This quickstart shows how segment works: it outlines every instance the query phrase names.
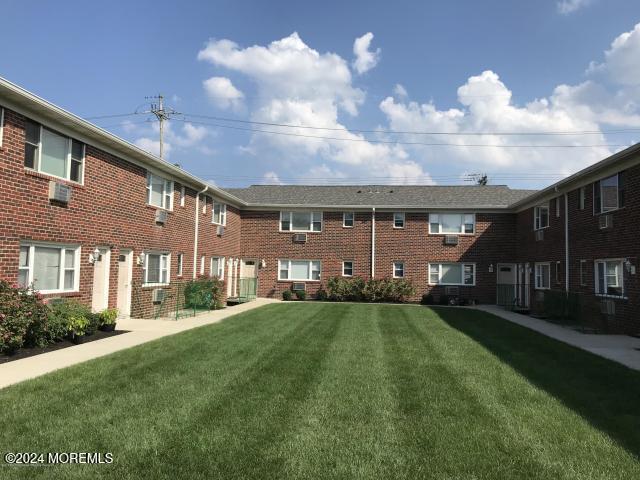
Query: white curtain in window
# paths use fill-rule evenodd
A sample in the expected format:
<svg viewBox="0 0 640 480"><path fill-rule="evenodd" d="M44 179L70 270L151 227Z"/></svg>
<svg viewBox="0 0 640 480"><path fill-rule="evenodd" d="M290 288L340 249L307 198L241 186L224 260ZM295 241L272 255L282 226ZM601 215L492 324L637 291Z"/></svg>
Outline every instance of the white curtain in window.
<svg viewBox="0 0 640 480"><path fill-rule="evenodd" d="M160 255L153 255L149 254L151 255L147 255L147 262L146 266L147 274L147 283L160 283Z"/></svg>
<svg viewBox="0 0 640 480"><path fill-rule="evenodd" d="M306 279L310 278L309 271L309 262L305 261L291 261L291 279Z"/></svg>
<svg viewBox="0 0 640 480"><path fill-rule="evenodd" d="M310 213L306 212L292 212L292 230L309 230L310 226Z"/></svg>
<svg viewBox="0 0 640 480"><path fill-rule="evenodd" d="M46 129L43 129L42 141L41 164L40 168L43 172L62 177L66 177L66 164L68 144L68 138L59 135Z"/></svg>
<svg viewBox="0 0 640 480"><path fill-rule="evenodd" d="M440 220L442 228L441 233L461 233L462 216L459 214L440 214Z"/></svg>
<svg viewBox="0 0 640 480"><path fill-rule="evenodd" d="M163 200L165 181L160 177L151 174L150 179L150 193L149 204L160 207L163 207Z"/></svg>
<svg viewBox="0 0 640 480"><path fill-rule="evenodd" d="M59 288L60 270L60 249L56 248L40 247L35 247L34 260L34 281L35 287L39 290L54 290Z"/></svg>

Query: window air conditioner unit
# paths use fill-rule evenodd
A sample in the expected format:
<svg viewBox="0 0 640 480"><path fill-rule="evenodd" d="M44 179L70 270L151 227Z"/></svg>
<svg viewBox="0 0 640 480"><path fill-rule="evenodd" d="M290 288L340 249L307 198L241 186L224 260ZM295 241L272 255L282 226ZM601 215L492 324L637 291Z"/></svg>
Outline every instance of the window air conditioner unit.
<svg viewBox="0 0 640 480"><path fill-rule="evenodd" d="M609 214L605 215L601 215L599 218L599 228L602 229L611 228L613 225L613 216Z"/></svg>
<svg viewBox="0 0 640 480"><path fill-rule="evenodd" d="M453 296L455 297L459 295L459 287L455 286L447 286L445 289L445 294L448 296Z"/></svg>
<svg viewBox="0 0 640 480"><path fill-rule="evenodd" d="M154 304L158 304L163 302L165 298L165 290L160 288L152 290L152 301Z"/></svg>
<svg viewBox="0 0 640 480"><path fill-rule="evenodd" d="M458 236L456 235L446 235L444 240L444 244L447 245L458 245Z"/></svg>
<svg viewBox="0 0 640 480"><path fill-rule="evenodd" d="M167 221L168 215L166 210L161 209L157 209L155 215L155 222L158 224L162 224L164 225Z"/></svg>
<svg viewBox="0 0 640 480"><path fill-rule="evenodd" d="M307 234L305 233L298 233L293 235L293 242L296 243L306 243L307 241Z"/></svg>
<svg viewBox="0 0 640 480"><path fill-rule="evenodd" d="M292 285L291 290L294 291L305 291L306 289L306 284L303 282L294 282Z"/></svg>
<svg viewBox="0 0 640 480"><path fill-rule="evenodd" d="M54 181L50 181L49 186L49 199L58 202L67 204L71 198L72 189L70 186L60 183Z"/></svg>
<svg viewBox="0 0 640 480"><path fill-rule="evenodd" d="M610 299L606 299L601 302L600 308L601 306L601 313L607 315L615 315L615 302Z"/></svg>
<svg viewBox="0 0 640 480"><path fill-rule="evenodd" d="M217 236L221 236L224 234L225 228L223 225L218 225L216 229L216 234Z"/></svg>
<svg viewBox="0 0 640 480"><path fill-rule="evenodd" d="M544 240L544 230L536 230L535 233L535 239L536 241L540 241Z"/></svg>

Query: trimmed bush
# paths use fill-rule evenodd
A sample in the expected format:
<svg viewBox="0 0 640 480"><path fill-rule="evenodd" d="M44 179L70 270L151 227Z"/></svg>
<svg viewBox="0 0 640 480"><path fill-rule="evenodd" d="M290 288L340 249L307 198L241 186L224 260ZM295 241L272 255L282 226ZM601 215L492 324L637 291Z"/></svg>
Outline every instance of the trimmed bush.
<svg viewBox="0 0 640 480"><path fill-rule="evenodd" d="M402 302L414 295L415 291L412 285L409 281L402 279L373 279L366 281L359 277L348 278L336 277L332 277L327 281L328 296L330 300L337 301L355 301L378 302Z"/></svg>
<svg viewBox="0 0 640 480"><path fill-rule="evenodd" d="M363 301L363 293L366 283L362 278L358 277L349 278L337 277L333 277L328 280L327 284L328 298L333 301Z"/></svg>
<svg viewBox="0 0 640 480"><path fill-rule="evenodd" d="M24 345L41 345L46 344L46 334L49 317L47 307L43 302L40 294L29 288L22 288L11 285L5 281L0 281L0 353L13 353Z"/></svg>
<svg viewBox="0 0 640 480"><path fill-rule="evenodd" d="M321 286L316 293L315 298L316 300L321 301L326 301L328 298L328 294L326 290Z"/></svg>
<svg viewBox="0 0 640 480"><path fill-rule="evenodd" d="M435 303L433 295L429 293L430 294L423 294L420 303L423 305L432 305Z"/></svg>
<svg viewBox="0 0 640 480"><path fill-rule="evenodd" d="M284 301L291 301L292 299L292 293L290 290L286 290L282 292L282 296Z"/></svg>
<svg viewBox="0 0 640 480"><path fill-rule="evenodd" d="M302 300L302 301L306 300L306 291L304 290L296 290L295 293L298 300Z"/></svg>

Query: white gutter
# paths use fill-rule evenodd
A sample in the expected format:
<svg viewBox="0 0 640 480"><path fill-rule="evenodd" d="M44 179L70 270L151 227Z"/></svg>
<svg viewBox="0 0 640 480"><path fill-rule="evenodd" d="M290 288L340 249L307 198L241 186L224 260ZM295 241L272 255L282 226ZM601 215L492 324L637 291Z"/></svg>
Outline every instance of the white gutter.
<svg viewBox="0 0 640 480"><path fill-rule="evenodd" d="M374 206L372 209L372 213L371 240L371 279L375 278L375 246L376 248L375 241L375 214L376 210Z"/></svg>
<svg viewBox="0 0 640 480"><path fill-rule="evenodd" d="M193 279L196 279L196 274L198 266L197 258L198 252L199 223L199 214L200 216L199 207L199 201L200 195L206 193L209 187L205 185L205 188L201 191L196 193L195 223L194 246L193 272Z"/></svg>
<svg viewBox="0 0 640 480"><path fill-rule="evenodd" d="M569 263L570 265L569 256L569 220L568 197L568 193L564 193L565 205L565 242L565 286L566 292L569 292L570 287L569 280Z"/></svg>

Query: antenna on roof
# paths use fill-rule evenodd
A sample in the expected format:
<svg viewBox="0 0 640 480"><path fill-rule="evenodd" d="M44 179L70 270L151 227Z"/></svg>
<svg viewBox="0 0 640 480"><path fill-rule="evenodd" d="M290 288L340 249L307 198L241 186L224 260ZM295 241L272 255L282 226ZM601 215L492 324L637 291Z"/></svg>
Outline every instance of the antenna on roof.
<svg viewBox="0 0 640 480"><path fill-rule="evenodd" d="M465 179L464 180L468 182L475 182L477 185L484 186L488 184L488 178L487 174L483 173L475 173L471 174L467 174Z"/></svg>

